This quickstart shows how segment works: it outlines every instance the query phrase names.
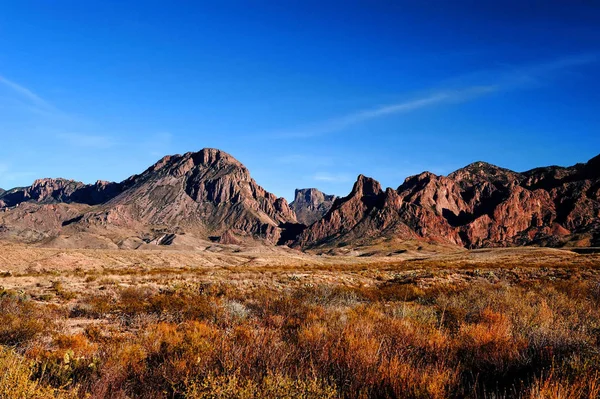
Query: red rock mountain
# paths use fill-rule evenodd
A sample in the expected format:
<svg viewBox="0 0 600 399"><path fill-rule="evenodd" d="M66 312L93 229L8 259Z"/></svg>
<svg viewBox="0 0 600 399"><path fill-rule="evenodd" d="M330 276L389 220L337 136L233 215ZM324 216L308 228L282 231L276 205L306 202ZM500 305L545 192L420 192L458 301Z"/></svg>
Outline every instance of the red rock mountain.
<svg viewBox="0 0 600 399"><path fill-rule="evenodd" d="M165 157L142 173L119 183L98 182L90 185L63 179L38 179L32 186L0 192L0 237L23 241L45 243L59 238L63 240L76 238L76 245L101 245L133 247L150 242L167 245L179 240L208 239L226 244L239 244L256 239L272 244L285 243L304 249L350 245L368 245L388 241L416 240L473 248L494 246L533 245L561 246L565 245L600 246L600 155L585 163L567 167L550 166L519 173L478 161L443 177L427 172L407 178L397 189L383 189L376 180L360 175L349 196L334 199L314 189L298 190L291 208L284 199L267 192L254 181L245 167L227 153L213 149L204 149L198 152Z"/></svg>
<svg viewBox="0 0 600 399"><path fill-rule="evenodd" d="M553 166L519 173L478 161L443 177L427 172L407 178L399 188L383 190L375 180L360 175L352 191L347 197L337 200L329 212L320 220L302 232L295 242L296 246L307 248L353 244L363 245L386 239L421 239L433 242L461 245L469 248L534 244L545 245L600 245L600 155L585 163L566 168Z"/></svg>
<svg viewBox="0 0 600 399"><path fill-rule="evenodd" d="M38 179L30 187L16 188L8 191L0 190L0 208L5 207L12 207L26 201L31 201L42 203L62 202L67 203L79 203L91 205L100 204L117 195L120 191L120 185L116 183L112 183L99 181L92 185L87 185L77 181L62 179Z"/></svg>
<svg viewBox="0 0 600 399"><path fill-rule="evenodd" d="M337 197L334 195L327 195L315 188L309 188L305 189L295 189L295 200L289 205L294 210L298 222L308 226L320 219L328 212Z"/></svg>
<svg viewBox="0 0 600 399"><path fill-rule="evenodd" d="M106 231L115 242L132 235L142 236L146 240L156 239L151 233L162 234L192 233L197 237L224 240L230 243L235 240L235 236L261 239L276 244L281 234L281 225L296 223L295 215L285 200L267 192L252 179L247 169L229 154L215 149L204 149L198 152L165 157L139 175L135 175L121 183L100 183L90 186L75 182L59 179L38 180L31 187L9 191L0 197L0 205L13 207L23 202L45 204L60 202L96 205L76 216L63 221L63 230L74 231L91 231L102 234Z"/></svg>

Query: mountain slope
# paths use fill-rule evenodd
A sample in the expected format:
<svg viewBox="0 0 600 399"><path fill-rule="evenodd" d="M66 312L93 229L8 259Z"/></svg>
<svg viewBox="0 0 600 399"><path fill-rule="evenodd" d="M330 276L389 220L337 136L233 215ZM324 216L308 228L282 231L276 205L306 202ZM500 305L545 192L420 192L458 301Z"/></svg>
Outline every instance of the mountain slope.
<svg viewBox="0 0 600 399"><path fill-rule="evenodd" d="M254 181L245 167L229 154L215 149L204 149L198 152L165 157L141 174L133 176L122 183L123 192L110 200L97 211L85 214L77 223L81 225L92 225L117 226L138 231L145 226L161 226L173 232L182 231L191 232L203 237L221 236L226 233L230 234L262 238L272 243L276 243L281 233L279 226L285 223L296 223L295 215L285 200L267 192Z"/></svg>
<svg viewBox="0 0 600 399"><path fill-rule="evenodd" d="M16 209L19 205L27 206L29 213L39 212L43 219L39 226L45 238L55 235L88 232L110 237L114 241L120 241L132 236L147 242L158 239L166 234L182 234L189 233L198 238L233 242L238 237L250 239L258 238L275 244L281 235L282 225L296 223L295 215L285 200L267 192L254 181L245 167L229 154L215 149L204 149L198 152L165 157L139 175L135 175L120 183L97 182L94 186L61 179L45 179L36 181L31 187L17 189L4 193L0 198L0 208L12 213L23 212ZM79 206L76 211L64 212L64 218L56 219L62 223L61 228L48 221L47 206L56 204ZM0 220L5 230L12 226L20 229L18 218L9 218L5 215ZM27 228L36 228L28 224Z"/></svg>
<svg viewBox="0 0 600 399"><path fill-rule="evenodd" d="M115 183L99 181L92 185L88 185L76 181L58 178L59 179L38 179L30 186L0 192L0 208L5 207L12 207L24 202L29 201L41 203L51 203L55 202L70 203L79 203L91 205L101 204L117 195L121 190L121 186Z"/></svg>
<svg viewBox="0 0 600 399"><path fill-rule="evenodd" d="M518 245L600 245L600 155L585 163L566 168L557 167L539 168L519 173L482 162L476 162L443 177L427 172L407 178L398 189L382 191L378 182L360 175L349 196L338 200L322 219L302 232L296 241L295 246L310 248L351 244L362 245L388 240L406 240L417 238L430 242L461 245L470 248Z"/></svg>
<svg viewBox="0 0 600 399"><path fill-rule="evenodd" d="M570 167L548 166L520 173L482 162L475 162L446 176L425 172L408 178L396 189L389 188L384 191L376 180L360 175L348 196L341 198L326 195L315 189L298 190L291 207L284 199L267 192L252 179L248 170L231 155L215 149L204 149L198 152L165 157L139 175L135 175L120 183L99 182L89 185L65 179L39 179L32 186L0 192L0 237L49 245L58 242L80 246L139 247L149 243L164 245L184 243L192 249L198 241L216 241L226 244L240 244L258 241L268 244L289 244L302 249L375 245L408 241L474 248L497 246L530 245L560 246L564 245L585 246L600 245L600 156ZM299 224L294 209L298 211Z"/></svg>

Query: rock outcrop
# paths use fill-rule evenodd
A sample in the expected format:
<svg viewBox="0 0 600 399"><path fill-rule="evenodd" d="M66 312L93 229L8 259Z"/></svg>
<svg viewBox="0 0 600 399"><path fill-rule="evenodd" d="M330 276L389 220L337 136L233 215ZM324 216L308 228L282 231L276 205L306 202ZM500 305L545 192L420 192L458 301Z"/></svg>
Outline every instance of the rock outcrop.
<svg viewBox="0 0 600 399"><path fill-rule="evenodd" d="M78 237L77 245L92 236L107 245L154 243L161 245L184 243L191 248L195 239L231 245L241 245L256 240L269 244L287 244L303 249L321 247L375 245L384 242L413 240L472 248L521 245L572 246L600 246L600 156L570 167L549 166L519 173L482 162L475 162L446 176L425 172L408 178L396 189L383 190L376 180L360 175L349 195L343 198L328 196L315 189L298 190L292 205L261 188L251 177L249 171L231 155L215 149L204 149L198 152L165 157L139 175L135 175L120 183L98 182L92 185L64 179L39 179L30 186L0 192L0 236L30 242Z"/></svg>
<svg viewBox="0 0 600 399"><path fill-rule="evenodd" d="M257 238L273 243L277 242L282 232L282 225L296 225L295 214L286 201L266 191L255 182L246 168L229 154L215 149L204 149L198 152L165 157L139 175L135 175L120 183L98 182L92 185L63 179L40 179L29 187L13 189L0 196L0 208L5 210L27 204L42 211L42 205L53 204L83 204L93 206L75 215L71 212L62 212L70 218L61 221L63 228L72 231L82 231L93 230L102 234L109 232L111 236L132 234L142 236L153 230L158 235L192 232L199 238L220 237L219 241L228 243L237 242L237 237L252 239ZM51 225L54 233L56 227L54 221ZM146 241L156 239L150 236Z"/></svg>
<svg viewBox="0 0 600 399"><path fill-rule="evenodd" d="M165 157L141 174L133 176L121 183L122 192L103 205L100 210L87 213L77 223L84 226L117 226L132 230L139 230L147 226L158 226L173 232L180 231L196 233L199 237L226 236L222 239L233 243L235 235L259 238L275 244L281 235L281 225L296 222L295 216L285 199L279 198L263 189L251 178L248 170L231 155L215 149L204 149L198 152Z"/></svg>
<svg viewBox="0 0 600 399"><path fill-rule="evenodd" d="M295 213L298 222L308 226L321 219L331 208L334 202L337 197L334 195L327 195L315 188L309 188L305 189L295 189L295 200L289 205Z"/></svg>
<svg viewBox="0 0 600 399"><path fill-rule="evenodd" d="M5 207L12 207L24 202L31 201L41 203L79 203L93 205L104 203L121 192L121 185L117 183L113 183L101 181L89 185L79 182L60 178L56 179L45 178L36 180L30 187L17 188L0 193L0 208Z"/></svg>
<svg viewBox="0 0 600 399"><path fill-rule="evenodd" d="M460 245L469 248L521 245L600 245L600 155L585 163L566 168L554 166L519 173L478 161L443 177L427 172L407 178L398 189L382 191L378 182L360 175L349 196L338 200L322 219L302 232L294 245L305 248L333 245L362 244L388 239L404 239L418 238L432 242Z"/></svg>

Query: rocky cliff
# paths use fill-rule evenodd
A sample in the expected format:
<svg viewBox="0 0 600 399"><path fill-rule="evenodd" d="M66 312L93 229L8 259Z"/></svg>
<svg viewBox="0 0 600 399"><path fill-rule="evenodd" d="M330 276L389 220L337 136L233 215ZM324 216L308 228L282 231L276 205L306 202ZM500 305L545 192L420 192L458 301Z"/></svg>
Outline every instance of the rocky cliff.
<svg viewBox="0 0 600 399"><path fill-rule="evenodd" d="M99 181L94 184L89 185L79 182L60 178L56 179L45 178L36 180L30 187L17 188L7 191L0 192L0 208L5 207L12 207L24 202L31 201L41 203L51 203L55 202L68 203L79 203L93 205L104 203L121 192L121 184Z"/></svg>
<svg viewBox="0 0 600 399"><path fill-rule="evenodd" d="M338 200L322 219L305 230L297 239L295 245L305 248L352 243L363 244L386 238L405 239L418 238L432 242L460 245L469 248L520 245L600 245L600 155L585 163L566 168L553 166L519 173L482 162L476 162L443 177L427 172L407 178L399 188L382 191L378 182L360 175L349 196Z"/></svg>
<svg viewBox="0 0 600 399"><path fill-rule="evenodd" d="M62 179L43 179L26 188L11 190L0 197L0 207L14 207L20 204L79 203L77 204L97 205L81 214L63 221L63 227L78 231L106 229L114 232L120 229L129 234L154 230L182 233L191 232L202 238L210 238L224 236L226 241L233 242L236 236L261 239L276 244L281 234L281 225L296 223L295 215L285 200L266 191L251 178L248 170L231 155L215 149L204 149L198 152L165 157L139 175L135 175L120 183L97 182L94 186Z"/></svg>
<svg viewBox="0 0 600 399"><path fill-rule="evenodd" d="M331 208L336 198L336 195L327 195L315 188L307 188L305 189L296 189L294 201L290 205L296 215L298 222L308 226L322 218Z"/></svg>
<svg viewBox="0 0 600 399"><path fill-rule="evenodd" d="M408 178L396 189L383 189L375 179L360 175L348 196L341 198L326 195L315 189L298 190L292 205L261 188L251 177L249 171L231 155L215 149L204 149L198 152L165 157L142 173L119 183L99 182L89 185L65 179L39 179L30 186L0 192L0 235L31 242L74 235L94 235L114 244L152 242L169 245L185 235L187 243L197 238L227 244L242 244L253 239L269 244L288 244L300 249L340 246L367 245L389 241L413 240L472 248L521 245L572 246L600 246L600 155L584 163L568 167L550 166L519 173L483 162L475 162L446 176L425 172Z"/></svg>

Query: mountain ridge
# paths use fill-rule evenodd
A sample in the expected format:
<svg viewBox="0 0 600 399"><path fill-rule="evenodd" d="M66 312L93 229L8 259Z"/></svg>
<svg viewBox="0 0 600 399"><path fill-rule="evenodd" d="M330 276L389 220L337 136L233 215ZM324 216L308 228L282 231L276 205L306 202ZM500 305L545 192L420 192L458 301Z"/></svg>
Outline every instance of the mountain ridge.
<svg viewBox="0 0 600 399"><path fill-rule="evenodd" d="M351 193L337 202L323 219L303 231L294 245L304 248L313 248L344 245L348 242L364 244L393 239L408 240L417 238L439 243L459 245L469 248L521 245L547 245L556 246L571 243L575 245L598 245L600 238L600 180L598 176L600 155L587 162L569 167L544 167L520 173L479 161L472 163L445 176L426 172L408 177L396 190L389 188L383 191L377 182L360 174ZM365 181L369 181L372 196L371 205L357 199L357 194Z"/></svg>
<svg viewBox="0 0 600 399"><path fill-rule="evenodd" d="M539 167L523 172L517 172L481 161L476 161L445 176L426 172L407 177L397 188L382 188L379 181L361 174L346 197L327 195L315 188L297 189L292 204L270 193L255 182L247 168L231 155L218 149L206 148L196 152L165 156L141 173L132 176L119 183L99 181L91 185L67 179L38 179L30 186L0 192L0 236L22 241L44 243L63 236L95 234L119 246L125 243L138 247L149 242L169 244L181 241L208 240L229 244L243 244L258 240L267 245L286 244L302 250L352 245L373 245L377 243L419 240L430 243L475 248L494 246L535 245L555 246L570 245L600 245L600 154L587 162L565 167L555 166Z"/></svg>

